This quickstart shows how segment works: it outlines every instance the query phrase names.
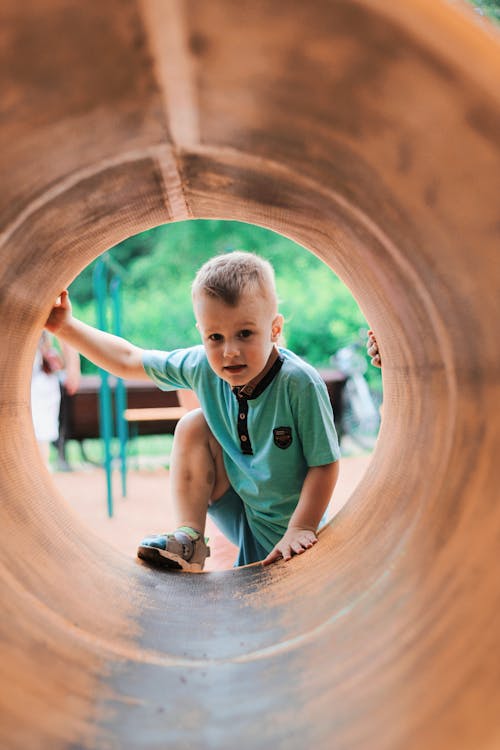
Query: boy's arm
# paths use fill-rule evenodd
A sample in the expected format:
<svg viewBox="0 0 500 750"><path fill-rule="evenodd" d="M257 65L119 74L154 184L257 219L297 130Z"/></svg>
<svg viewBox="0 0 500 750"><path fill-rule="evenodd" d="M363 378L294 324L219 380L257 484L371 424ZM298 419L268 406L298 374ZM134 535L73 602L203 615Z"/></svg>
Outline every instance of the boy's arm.
<svg viewBox="0 0 500 750"><path fill-rule="evenodd" d="M149 380L142 363L143 350L116 336L99 330L80 321L72 316L71 305L67 291L63 291L57 301L48 317L45 327L67 344L72 347L101 368L110 372L118 377L123 378Z"/></svg>
<svg viewBox="0 0 500 750"><path fill-rule="evenodd" d="M317 542L316 530L329 503L339 475L339 460L322 466L310 467L305 478L298 504L289 522L286 533L262 563L267 565L281 558L287 561L295 554L301 554Z"/></svg>
<svg viewBox="0 0 500 750"><path fill-rule="evenodd" d="M64 384L64 388L68 395L74 395L78 389L80 381L81 370L80 365L80 355L75 349L63 341L61 344L64 360L64 369L65 375Z"/></svg>

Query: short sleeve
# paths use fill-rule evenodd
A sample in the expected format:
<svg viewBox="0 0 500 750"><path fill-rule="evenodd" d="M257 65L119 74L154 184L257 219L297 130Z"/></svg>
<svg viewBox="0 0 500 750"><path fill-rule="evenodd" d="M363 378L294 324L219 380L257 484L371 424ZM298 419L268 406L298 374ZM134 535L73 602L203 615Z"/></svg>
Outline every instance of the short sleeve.
<svg viewBox="0 0 500 750"><path fill-rule="evenodd" d="M340 457L340 450L336 431L334 423L333 412L326 385L318 376L318 379L309 380L296 390L294 402L294 414L297 432L300 438L306 463L310 467L323 465L337 461Z"/></svg>
<svg viewBox="0 0 500 750"><path fill-rule="evenodd" d="M146 350L143 354L143 365L147 374L161 390L190 389L195 389L195 385L198 378L200 369L204 367L206 357L203 347L192 347L185 349L179 349L168 352L153 350Z"/></svg>

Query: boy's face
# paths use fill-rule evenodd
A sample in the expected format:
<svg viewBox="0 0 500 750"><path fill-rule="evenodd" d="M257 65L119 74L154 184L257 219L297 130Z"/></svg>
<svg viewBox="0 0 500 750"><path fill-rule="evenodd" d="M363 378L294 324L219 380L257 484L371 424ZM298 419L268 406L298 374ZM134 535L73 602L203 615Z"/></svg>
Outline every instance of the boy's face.
<svg viewBox="0 0 500 750"><path fill-rule="evenodd" d="M273 301L256 292L249 292L242 295L237 306L233 307L204 293L198 293L194 300L194 312L210 366L218 376L229 383L231 387L244 385L257 376L264 368L269 358L274 344L278 341L283 325L283 317L277 313Z"/></svg>

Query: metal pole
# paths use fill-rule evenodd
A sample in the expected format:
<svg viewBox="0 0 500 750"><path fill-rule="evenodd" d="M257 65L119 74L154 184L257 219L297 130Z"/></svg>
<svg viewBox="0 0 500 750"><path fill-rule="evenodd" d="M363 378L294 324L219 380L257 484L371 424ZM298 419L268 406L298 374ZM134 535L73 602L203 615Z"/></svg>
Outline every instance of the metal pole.
<svg viewBox="0 0 500 750"><path fill-rule="evenodd" d="M108 373L99 367L100 385L99 401L100 409L100 432L104 447L104 465L106 476L107 498L108 517L113 517L112 474L112 454L111 450L112 430L112 412L111 393ZM105 263L100 258L96 263L93 274L94 293L97 305L97 323L99 330L107 331L106 308L106 294L107 272Z"/></svg>
<svg viewBox="0 0 500 750"><path fill-rule="evenodd" d="M127 397L126 388L123 380L119 377L116 382L115 395L115 408L116 432L119 438L121 469L122 496L126 498L127 490L127 441L128 433L127 424L124 416L124 412L127 407ZM121 323L121 317L122 313L121 302L121 280L118 276L114 276L111 282L110 287L113 309L113 332L118 336L122 336Z"/></svg>

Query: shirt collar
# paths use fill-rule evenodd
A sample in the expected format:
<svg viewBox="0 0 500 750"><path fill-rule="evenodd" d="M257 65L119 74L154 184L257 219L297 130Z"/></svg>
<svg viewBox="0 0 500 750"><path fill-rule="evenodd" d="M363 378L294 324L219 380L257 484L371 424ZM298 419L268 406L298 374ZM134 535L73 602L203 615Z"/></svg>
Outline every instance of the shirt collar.
<svg viewBox="0 0 500 750"><path fill-rule="evenodd" d="M273 347L266 364L262 371L258 375L243 386L235 386L232 390L235 395L239 398L253 399L258 397L267 387L272 381L283 365L284 359L279 353L276 347Z"/></svg>

